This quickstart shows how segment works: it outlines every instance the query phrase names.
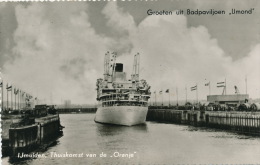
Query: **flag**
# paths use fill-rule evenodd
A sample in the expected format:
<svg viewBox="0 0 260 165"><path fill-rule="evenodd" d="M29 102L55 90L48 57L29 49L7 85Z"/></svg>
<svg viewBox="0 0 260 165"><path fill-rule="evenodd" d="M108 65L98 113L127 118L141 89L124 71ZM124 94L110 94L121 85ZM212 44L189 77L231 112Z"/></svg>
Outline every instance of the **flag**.
<svg viewBox="0 0 260 165"><path fill-rule="evenodd" d="M210 84L210 82L209 82L205 84L205 86L209 86Z"/></svg>
<svg viewBox="0 0 260 165"><path fill-rule="evenodd" d="M16 94L18 94L20 90L18 89L17 88Z"/></svg>
<svg viewBox="0 0 260 165"><path fill-rule="evenodd" d="M239 91L237 86L234 86L235 89L235 93L238 94L239 94Z"/></svg>
<svg viewBox="0 0 260 165"><path fill-rule="evenodd" d="M12 89L12 85L8 87L8 83L6 89L8 90L6 91L11 91Z"/></svg>
<svg viewBox="0 0 260 165"><path fill-rule="evenodd" d="M164 92L169 93L169 89L168 89Z"/></svg>
<svg viewBox="0 0 260 165"><path fill-rule="evenodd" d="M14 88L14 94L17 95L19 91L19 89Z"/></svg>
<svg viewBox="0 0 260 165"><path fill-rule="evenodd" d="M191 91L196 90L197 90L197 85L193 87L191 87Z"/></svg>
<svg viewBox="0 0 260 165"><path fill-rule="evenodd" d="M225 82L217 82L217 87L225 87Z"/></svg>

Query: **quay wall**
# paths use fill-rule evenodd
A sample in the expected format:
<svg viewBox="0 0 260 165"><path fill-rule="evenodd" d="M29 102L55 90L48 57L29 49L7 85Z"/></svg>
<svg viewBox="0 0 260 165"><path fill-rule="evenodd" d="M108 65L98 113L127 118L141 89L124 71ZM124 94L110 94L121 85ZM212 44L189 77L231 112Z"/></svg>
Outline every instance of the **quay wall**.
<svg viewBox="0 0 260 165"><path fill-rule="evenodd" d="M10 151L9 152L13 155L17 155L18 152L22 152L25 150L29 150L34 148L37 144L37 131L38 127L37 124L33 124L35 125L23 126L25 127L11 128L9 130L9 147Z"/></svg>
<svg viewBox="0 0 260 165"><path fill-rule="evenodd" d="M153 121L169 123L182 124L190 125L195 126L201 126L205 127L214 128L235 132L260 136L260 112L241 112L229 111L225 112L217 111L219 112L211 111L197 111L181 110L159 109L149 109L147 116L147 121Z"/></svg>
<svg viewBox="0 0 260 165"><path fill-rule="evenodd" d="M49 116L38 118L35 119L35 122L38 123L38 139L39 143L50 140L58 136L59 135L57 135L59 131L60 123L59 115L52 115L50 116Z"/></svg>

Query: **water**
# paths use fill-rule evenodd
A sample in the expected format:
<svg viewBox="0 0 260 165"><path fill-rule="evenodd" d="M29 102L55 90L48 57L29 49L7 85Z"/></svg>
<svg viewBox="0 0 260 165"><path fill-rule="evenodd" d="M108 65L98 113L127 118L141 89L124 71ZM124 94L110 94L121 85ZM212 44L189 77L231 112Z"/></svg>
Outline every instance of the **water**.
<svg viewBox="0 0 260 165"><path fill-rule="evenodd" d="M108 125L98 124L93 121L95 114L60 114L61 122L65 127L64 132L64 136L59 139L56 145L50 147L45 151L38 152L44 154L47 158L41 158L29 159L17 162L13 162L8 157L2 158L3 164L28 164L32 165L45 164L47 165L52 164L114 164L188 164L243 164L247 163L254 164L260 164L260 137L250 137L226 132L180 125L168 124L152 122L148 122L144 125L129 127ZM75 154L84 154L84 157L76 158L61 157L59 158L50 156L52 151L58 154L68 153ZM111 157L114 153L118 156L118 153L134 157ZM86 154L96 154L97 157L86 157ZM100 153L107 154L107 157L100 157Z"/></svg>

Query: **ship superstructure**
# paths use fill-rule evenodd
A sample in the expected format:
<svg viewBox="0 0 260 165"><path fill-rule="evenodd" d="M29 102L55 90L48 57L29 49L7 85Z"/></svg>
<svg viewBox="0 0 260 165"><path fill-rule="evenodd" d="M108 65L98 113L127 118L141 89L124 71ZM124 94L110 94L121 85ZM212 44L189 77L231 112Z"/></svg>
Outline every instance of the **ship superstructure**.
<svg viewBox="0 0 260 165"><path fill-rule="evenodd" d="M104 66L104 79L97 79L97 99L99 102L98 108L95 119L96 122L115 124L131 126L132 125L140 124L145 122L148 109L148 100L150 97L150 87L146 81L147 80L139 80L139 66L140 56L138 52L134 57L133 71L130 79L128 80L125 72L123 72L123 63L116 63L117 54L114 52L110 54L108 51L105 55Z"/></svg>

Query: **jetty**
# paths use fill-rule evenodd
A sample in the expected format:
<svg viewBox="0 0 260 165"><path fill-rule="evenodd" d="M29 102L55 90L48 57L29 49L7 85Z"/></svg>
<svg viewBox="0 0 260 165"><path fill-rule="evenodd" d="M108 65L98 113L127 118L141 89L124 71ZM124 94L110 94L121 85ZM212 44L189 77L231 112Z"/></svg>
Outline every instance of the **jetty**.
<svg viewBox="0 0 260 165"><path fill-rule="evenodd" d="M213 128L230 131L232 132L241 133L249 135L253 135L260 136L260 112L250 112L228 111L216 111L194 110L185 110L165 109L149 109L147 116L147 121L152 121L168 123L180 124L189 125L197 127L202 127Z"/></svg>

